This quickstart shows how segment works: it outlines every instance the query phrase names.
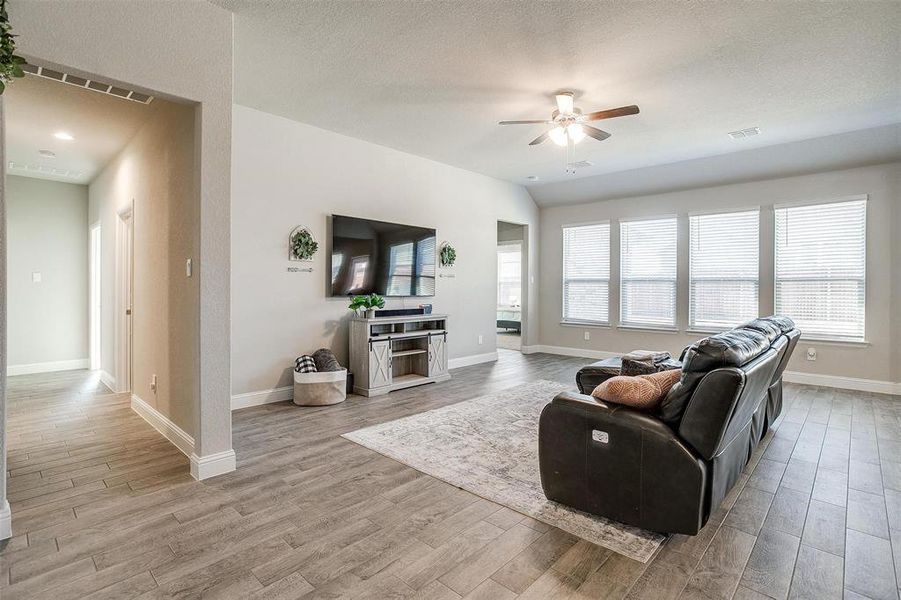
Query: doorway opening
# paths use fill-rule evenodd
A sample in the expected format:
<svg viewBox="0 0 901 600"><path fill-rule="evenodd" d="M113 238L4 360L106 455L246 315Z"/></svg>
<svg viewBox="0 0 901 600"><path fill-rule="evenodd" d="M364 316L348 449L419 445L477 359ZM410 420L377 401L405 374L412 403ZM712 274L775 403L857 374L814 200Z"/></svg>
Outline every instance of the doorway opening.
<svg viewBox="0 0 901 600"><path fill-rule="evenodd" d="M525 225L498 221L497 234L497 313L496 317L497 339L497 347L509 350L522 351L522 336L524 329L524 320L526 313L524 309L527 283L527 269L525 257Z"/></svg>
<svg viewBox="0 0 901 600"><path fill-rule="evenodd" d="M116 321L118 360L118 369L117 378L119 391L132 392L133 368L132 364L133 346L133 232L133 207L129 206L118 213L115 257L117 282L116 291Z"/></svg>

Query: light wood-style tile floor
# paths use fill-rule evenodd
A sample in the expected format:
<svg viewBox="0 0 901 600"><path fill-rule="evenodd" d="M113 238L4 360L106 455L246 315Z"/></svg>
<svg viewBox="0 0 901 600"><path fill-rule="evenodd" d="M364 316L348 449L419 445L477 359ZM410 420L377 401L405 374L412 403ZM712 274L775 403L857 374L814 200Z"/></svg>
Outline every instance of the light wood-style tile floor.
<svg viewBox="0 0 901 600"><path fill-rule="evenodd" d="M190 480L186 458L130 410L127 396L109 394L92 374L83 371L9 378L9 491L15 536L0 548L0 595L3 599L256 598L486 599L705 598L897 598L901 571L901 398L813 387L787 386L787 408L776 434L766 439L739 485L697 537L673 536L650 563L642 564L593 545L428 476L338 437L343 432L467 399L538 378L571 382L583 359L503 352L500 362L455 370L451 381L371 399L353 397L339 406L303 409L284 402L234 413L234 441L239 470L202 483Z"/></svg>

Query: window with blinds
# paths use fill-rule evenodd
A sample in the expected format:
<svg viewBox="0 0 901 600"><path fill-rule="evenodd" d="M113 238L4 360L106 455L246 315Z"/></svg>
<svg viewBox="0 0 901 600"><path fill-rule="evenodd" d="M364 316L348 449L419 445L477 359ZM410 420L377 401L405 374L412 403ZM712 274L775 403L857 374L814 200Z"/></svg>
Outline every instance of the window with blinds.
<svg viewBox="0 0 901 600"><path fill-rule="evenodd" d="M865 334L866 218L866 199L831 204L785 207L776 207L775 212L776 255L775 302L776 313L791 317L805 337L863 341Z"/></svg>
<svg viewBox="0 0 901 600"><path fill-rule="evenodd" d="M690 216L690 244L689 327L696 329L727 329L758 316L759 278L759 210Z"/></svg>
<svg viewBox="0 0 901 600"><path fill-rule="evenodd" d="M563 228L563 322L602 324L609 324L610 236L610 227L609 222L577 226L567 226Z"/></svg>
<svg viewBox="0 0 901 600"><path fill-rule="evenodd" d="M624 326L676 328L677 238L677 219L671 218L620 222L621 273L620 324Z"/></svg>

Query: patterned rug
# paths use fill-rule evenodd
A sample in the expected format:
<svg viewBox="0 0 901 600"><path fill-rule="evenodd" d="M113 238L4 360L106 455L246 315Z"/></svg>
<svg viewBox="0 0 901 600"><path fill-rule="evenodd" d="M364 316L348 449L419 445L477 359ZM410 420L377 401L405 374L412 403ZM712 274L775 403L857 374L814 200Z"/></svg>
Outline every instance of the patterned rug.
<svg viewBox="0 0 901 600"><path fill-rule="evenodd" d="M348 433L343 437L439 479L636 560L646 563L663 541L665 536L578 511L548 500L541 489L538 460L538 423L541 410L557 393L572 386L540 380L467 401Z"/></svg>

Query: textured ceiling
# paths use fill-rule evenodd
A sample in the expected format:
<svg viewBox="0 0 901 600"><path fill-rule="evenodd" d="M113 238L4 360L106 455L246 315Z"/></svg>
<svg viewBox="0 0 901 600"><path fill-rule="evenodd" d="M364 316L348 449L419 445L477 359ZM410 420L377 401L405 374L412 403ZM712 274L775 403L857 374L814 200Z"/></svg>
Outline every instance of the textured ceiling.
<svg viewBox="0 0 901 600"><path fill-rule="evenodd" d="M451 2L323 1L318 2L214 0L236 13L235 100L241 104L492 176L526 184L526 176L537 175L543 183L623 171L746 150L901 122L901 2L539 2L455 1ZM576 91L576 105L586 111L636 103L642 114L608 121L601 126L614 135L604 143L588 139L578 145L574 159L596 163L573 176L565 175L563 149L548 143L532 148L526 144L542 131L541 126L498 127L497 120L547 117L553 107L552 93L560 88ZM762 135L739 142L728 138L728 131L758 126Z"/></svg>
<svg viewBox="0 0 901 600"><path fill-rule="evenodd" d="M119 153L153 111L152 107L30 75L15 81L8 85L4 96L6 119L6 159L14 164L45 167L44 171L9 169L9 174L83 184L90 182L101 168ZM60 130L69 133L76 139L70 141L57 140L53 135ZM56 158L44 158L37 153L41 150L48 150L56 154Z"/></svg>

